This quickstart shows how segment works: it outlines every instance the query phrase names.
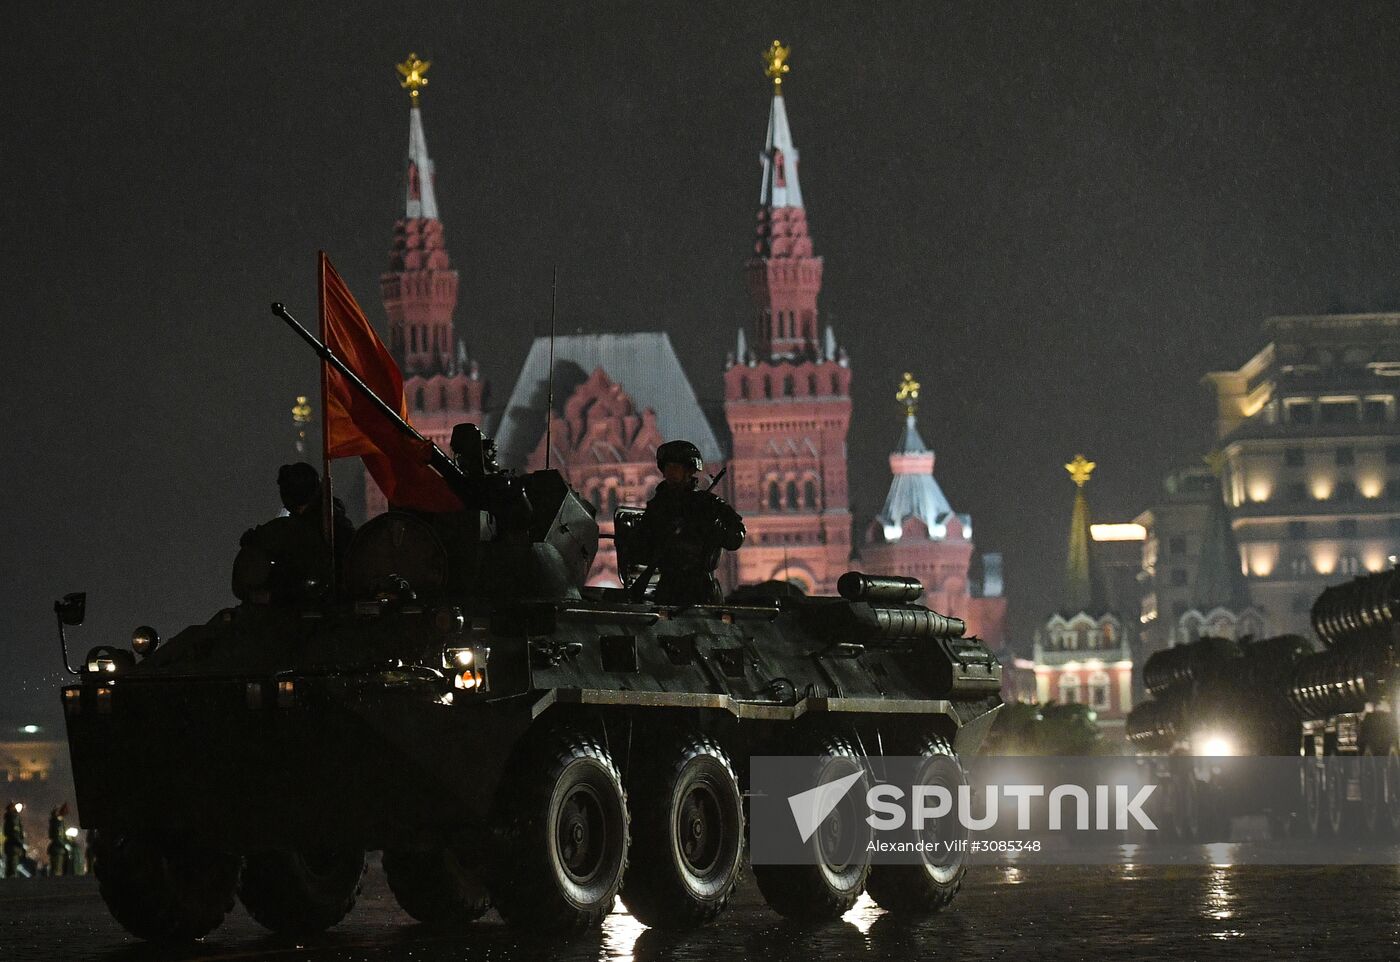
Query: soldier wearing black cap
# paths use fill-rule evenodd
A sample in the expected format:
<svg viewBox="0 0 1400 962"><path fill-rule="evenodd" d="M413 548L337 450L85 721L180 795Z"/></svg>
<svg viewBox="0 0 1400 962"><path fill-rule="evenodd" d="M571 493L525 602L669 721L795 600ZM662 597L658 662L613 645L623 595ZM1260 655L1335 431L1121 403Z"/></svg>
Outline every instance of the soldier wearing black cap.
<svg viewBox="0 0 1400 962"><path fill-rule="evenodd" d="M661 574L654 599L660 604L677 605L714 603L723 599L715 574L722 550L736 551L743 543L746 532L742 517L717 495L697 489L698 475L704 465L699 449L689 441L675 440L659 446L656 461L663 476L638 526L638 561Z"/></svg>

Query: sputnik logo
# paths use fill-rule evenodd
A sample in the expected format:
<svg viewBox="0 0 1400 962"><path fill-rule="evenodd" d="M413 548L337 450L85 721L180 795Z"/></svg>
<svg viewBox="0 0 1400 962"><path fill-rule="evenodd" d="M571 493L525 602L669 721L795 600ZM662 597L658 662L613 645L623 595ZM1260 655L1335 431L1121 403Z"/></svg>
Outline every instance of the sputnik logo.
<svg viewBox="0 0 1400 962"><path fill-rule="evenodd" d="M808 842L817 829L849 792L855 783L863 777L864 772L858 771L789 797L788 802L803 842Z"/></svg>

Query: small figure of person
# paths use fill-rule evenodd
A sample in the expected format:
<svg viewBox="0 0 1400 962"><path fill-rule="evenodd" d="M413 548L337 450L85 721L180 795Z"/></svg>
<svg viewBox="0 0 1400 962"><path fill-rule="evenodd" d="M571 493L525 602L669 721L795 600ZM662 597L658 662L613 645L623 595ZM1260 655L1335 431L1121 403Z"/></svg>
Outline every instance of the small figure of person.
<svg viewBox="0 0 1400 962"><path fill-rule="evenodd" d="M72 863L65 831L65 825L68 807L66 802L51 810L48 826L49 845L47 850L50 876L58 876L72 874L71 867Z"/></svg>
<svg viewBox="0 0 1400 962"><path fill-rule="evenodd" d="M742 517L720 497L711 492L698 490L698 476L704 465L700 450L690 441L676 440L663 443L657 450L656 462L663 476L637 527L637 561L660 574L654 598L657 604L680 605L715 603L723 599L720 587L714 575L723 550L735 551L742 545L746 532ZM645 591L646 584L639 584L638 591Z"/></svg>
<svg viewBox="0 0 1400 962"><path fill-rule="evenodd" d="M19 802L9 802L6 807L3 820L3 843L4 877L14 877L26 858L26 850L25 835L22 817L23 804Z"/></svg>

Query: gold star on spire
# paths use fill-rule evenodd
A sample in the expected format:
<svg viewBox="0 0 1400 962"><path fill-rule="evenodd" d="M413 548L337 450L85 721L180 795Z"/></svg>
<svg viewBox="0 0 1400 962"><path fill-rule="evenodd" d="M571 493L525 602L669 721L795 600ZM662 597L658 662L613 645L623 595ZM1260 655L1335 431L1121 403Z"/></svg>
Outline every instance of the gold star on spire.
<svg viewBox="0 0 1400 962"><path fill-rule="evenodd" d="M769 49L762 54L762 59L766 65L765 76L773 81L775 95L781 95L783 76L789 72L790 67L786 62L789 56L790 49L782 44L779 40L774 40Z"/></svg>
<svg viewBox="0 0 1400 962"><path fill-rule="evenodd" d="M432 62L420 59L416 53L410 52L405 62L395 66L397 70L403 78L400 82L400 87L409 91L412 105L417 108L421 89L430 83L425 75Z"/></svg>
<svg viewBox="0 0 1400 962"><path fill-rule="evenodd" d="M910 372L904 372L898 391L895 397L898 402L904 405L907 416L913 416L917 408L920 392L920 383L915 380Z"/></svg>
<svg viewBox="0 0 1400 962"><path fill-rule="evenodd" d="M1064 466L1077 486L1081 488L1089 481L1092 473L1096 467L1096 462L1090 461L1081 454L1076 454L1073 460Z"/></svg>

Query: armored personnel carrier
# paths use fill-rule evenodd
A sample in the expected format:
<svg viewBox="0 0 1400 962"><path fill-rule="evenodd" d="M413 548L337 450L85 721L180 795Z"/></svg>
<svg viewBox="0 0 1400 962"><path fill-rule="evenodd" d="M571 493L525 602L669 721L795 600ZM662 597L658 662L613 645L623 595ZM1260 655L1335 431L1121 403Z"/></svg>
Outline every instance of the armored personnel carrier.
<svg viewBox="0 0 1400 962"><path fill-rule="evenodd" d="M1299 751L1306 761L1301 782L1308 828L1316 835L1347 835L1358 829L1369 835L1400 835L1400 679L1400 571L1394 568L1326 589L1311 609L1312 627L1326 648L1302 661L1292 676L1288 694L1302 719Z"/></svg>
<svg viewBox="0 0 1400 962"><path fill-rule="evenodd" d="M745 862L745 784L751 755L788 753L833 756L857 765L878 754L962 754L977 749L999 707L1000 667L960 621L920 606L918 581L850 573L836 598L749 589L730 603L667 607L648 600L645 583L618 590L584 586L599 542L595 513L554 470L515 476L465 471L437 451L434 464L468 509L439 515L391 509L356 532L333 592L317 566L245 545L233 567L236 604L162 642L150 628L136 629L130 647L94 647L62 695L83 822L97 830L96 871L109 910L129 932L150 940L194 940L217 927L237 896L258 921L276 932L309 933L337 924L354 904L369 851L380 850L389 885L405 912L428 924L470 921L494 905L510 925L571 931L599 924L619 895L635 917L651 926L689 927L712 920L724 910ZM753 866L759 887L775 910L795 919L827 919L846 911L863 890L894 912L931 913L951 902L963 879L961 863L877 867L828 857L838 824L811 837L818 865ZM618 510L618 549L626 571L637 510ZM56 606L61 628L82 622L83 598L74 594Z"/></svg>
<svg viewBox="0 0 1400 962"><path fill-rule="evenodd" d="M1286 635L1262 639L1206 637L1152 654L1143 667L1143 681L1151 697L1134 708L1125 723L1129 744L1150 762L1154 776L1166 787L1159 804L1160 824L1169 836L1184 841L1205 841L1226 837L1233 815L1268 814L1281 826L1293 817L1298 787L1280 768L1278 784L1253 776L1238 777L1224 759L1243 756L1292 756L1297 750L1298 714L1288 698L1288 681L1297 664L1313 649L1301 636Z"/></svg>

